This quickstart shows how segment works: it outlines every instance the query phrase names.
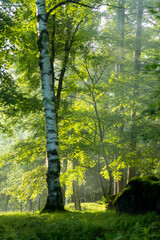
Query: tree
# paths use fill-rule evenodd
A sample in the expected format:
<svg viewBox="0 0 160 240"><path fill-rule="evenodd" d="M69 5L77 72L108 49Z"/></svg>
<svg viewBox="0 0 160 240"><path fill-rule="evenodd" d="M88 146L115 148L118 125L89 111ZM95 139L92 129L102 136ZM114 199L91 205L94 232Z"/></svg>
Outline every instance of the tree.
<svg viewBox="0 0 160 240"><path fill-rule="evenodd" d="M143 8L143 0L138 0L138 4L137 21L136 37L135 54L135 62L134 66L135 76L135 83L133 83L133 99L137 99L136 98L139 93L139 83L138 85L139 79L139 74L141 70L140 62L141 50L141 44L142 26ZM135 121L136 111L137 111L136 108L135 103L134 101L131 110L131 136L130 149L133 154L136 150L137 140L137 133ZM136 170L134 166L132 167L128 167L128 177L127 181L128 181L133 177L136 175Z"/></svg>
<svg viewBox="0 0 160 240"><path fill-rule="evenodd" d="M60 163L58 149L58 142L57 119L56 120L57 115L60 101L60 97L62 89L62 84L67 65L70 50L74 40L74 37L79 26L82 21L78 24L73 33L72 38L70 35L70 26L68 26L68 33L67 40L65 44L65 54L64 61L62 65L62 69L60 75L58 88L57 92L56 107L55 104L54 79L54 54L55 56L54 47L54 29L53 27L52 50L52 60L50 63L49 48L49 36L47 28L47 21L50 13L59 6L69 2L78 4L83 6L87 6L87 5L79 3L75 1L68 1L57 4L56 6L50 9L47 14L45 6L45 1L36 1L37 8L38 12L38 20L39 36L38 43L40 54L40 64L42 83L43 92L43 96L45 115L46 124L47 154L47 175L48 193L46 206L44 207L43 211L63 210L63 206L62 195L59 181L60 167ZM55 110L57 106L57 111Z"/></svg>
<svg viewBox="0 0 160 240"><path fill-rule="evenodd" d="M47 142L46 145L47 151L46 149L47 173L47 186L48 192L46 205L42 211L48 211L63 210L64 208L63 204L62 195L59 179L60 171L60 163L58 149L58 141L57 124L56 120L55 99L52 78L52 70L50 61L49 50L49 37L47 27L47 14L45 6L45 0L37 0L36 3L38 14L37 18L38 20L38 26L39 36L38 43L40 54L40 59L39 63L41 72L42 83L43 95L44 109L45 113L46 129L46 138Z"/></svg>

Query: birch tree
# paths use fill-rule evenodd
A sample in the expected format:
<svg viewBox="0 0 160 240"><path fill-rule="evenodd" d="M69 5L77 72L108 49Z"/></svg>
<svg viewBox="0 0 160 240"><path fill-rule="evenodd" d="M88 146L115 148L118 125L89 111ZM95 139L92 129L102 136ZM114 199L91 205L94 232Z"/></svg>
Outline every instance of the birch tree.
<svg viewBox="0 0 160 240"><path fill-rule="evenodd" d="M46 146L47 154L47 178L48 192L46 205L42 211L47 211L62 210L64 209L61 189L59 181L60 169L60 163L58 149L58 138L57 121L57 117L56 119L57 113L55 103L55 97L53 81L53 71L50 58L49 51L49 34L47 28L47 21L50 14L57 8L68 3L74 3L85 7L94 8L82 3L77 3L77 1L66 1L59 3L49 10L48 12L46 11L45 0L36 0L37 11L38 31L39 36L38 41L40 56L39 64L41 73L43 96L46 126L46 138L47 142ZM60 79L60 90L58 87L57 99L60 100L60 94L62 86L62 79ZM71 47L72 42L69 46ZM61 73L63 72L63 67ZM64 70L65 71L66 66Z"/></svg>
<svg viewBox="0 0 160 240"><path fill-rule="evenodd" d="M53 84L52 79L52 70L50 61L49 50L49 35L47 29L47 14L45 4L45 0L37 0L36 3L37 9L38 31L39 36L38 43L40 55L39 63L41 74L43 97L45 115L46 127L46 150L47 154L46 158L47 164L47 185L48 191L46 204L42 211L48 211L63 210L64 208L62 198L62 194L60 185L59 181L60 169L60 163L58 149L58 141L57 126L56 119L55 100Z"/></svg>

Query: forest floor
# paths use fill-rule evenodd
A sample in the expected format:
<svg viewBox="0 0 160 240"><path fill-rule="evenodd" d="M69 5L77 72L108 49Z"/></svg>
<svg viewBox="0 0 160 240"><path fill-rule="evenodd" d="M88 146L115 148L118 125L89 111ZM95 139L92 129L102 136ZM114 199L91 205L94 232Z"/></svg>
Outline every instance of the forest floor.
<svg viewBox="0 0 160 240"><path fill-rule="evenodd" d="M7 240L160 240L160 216L155 213L150 213L142 215L134 215L134 216L126 214L119 215L114 211L105 211L102 205L91 203L89 204L82 204L82 212L78 212L73 211L73 205L68 205L69 211L58 213L60 212L56 212L52 214L24 213L0 213L0 239Z"/></svg>

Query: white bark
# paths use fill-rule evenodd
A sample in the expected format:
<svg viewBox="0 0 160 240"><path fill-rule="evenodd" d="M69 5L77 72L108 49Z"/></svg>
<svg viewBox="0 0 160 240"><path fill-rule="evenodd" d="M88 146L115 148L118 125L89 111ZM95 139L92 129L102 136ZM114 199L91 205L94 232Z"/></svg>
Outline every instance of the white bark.
<svg viewBox="0 0 160 240"><path fill-rule="evenodd" d="M47 177L48 191L47 202L44 210L52 211L57 210L62 210L63 208L62 197L61 190L59 182L60 166L58 150L58 139L57 128L56 117L55 102L53 85L52 80L52 72L49 53L49 37L47 29L47 16L45 4L45 0L37 0L36 3L37 8L38 30L39 40L38 38L38 43L40 54L40 58L39 62L41 73L42 82L43 96L45 116L46 126L46 138L47 144L46 142L47 154L47 168L48 166Z"/></svg>

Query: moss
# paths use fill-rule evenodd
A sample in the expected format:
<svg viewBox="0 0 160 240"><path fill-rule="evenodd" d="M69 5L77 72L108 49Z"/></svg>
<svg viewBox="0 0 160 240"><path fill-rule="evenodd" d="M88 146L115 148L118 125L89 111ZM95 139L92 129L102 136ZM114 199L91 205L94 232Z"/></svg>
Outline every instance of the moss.
<svg viewBox="0 0 160 240"><path fill-rule="evenodd" d="M146 176L144 177L135 177L130 180L126 187L116 198L114 202L117 212L136 213L143 213L149 211L155 211L160 212L160 182L158 178L154 176Z"/></svg>
<svg viewBox="0 0 160 240"><path fill-rule="evenodd" d="M110 210L115 209L114 203L115 199L117 196L117 194L113 195L112 195L107 198L104 199L104 203L105 203L106 210Z"/></svg>
<svg viewBox="0 0 160 240"><path fill-rule="evenodd" d="M160 179L157 177L153 175L148 175L146 176L145 176L141 179L145 180L158 181L160 181Z"/></svg>

